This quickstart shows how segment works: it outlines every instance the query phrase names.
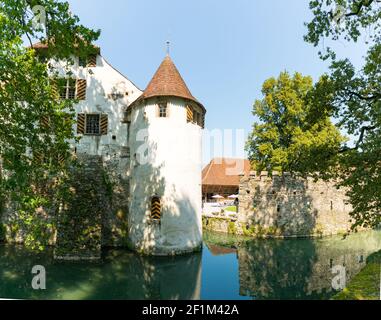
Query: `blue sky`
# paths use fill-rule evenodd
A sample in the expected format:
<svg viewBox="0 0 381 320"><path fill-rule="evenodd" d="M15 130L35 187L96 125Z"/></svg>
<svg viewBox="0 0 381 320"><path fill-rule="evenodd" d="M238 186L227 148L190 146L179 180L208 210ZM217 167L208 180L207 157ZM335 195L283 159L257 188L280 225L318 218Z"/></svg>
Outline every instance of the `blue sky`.
<svg viewBox="0 0 381 320"><path fill-rule="evenodd" d="M261 97L261 85L267 78L278 75L282 71L299 71L316 79L327 70L328 64L321 61L317 56L318 49L303 41L303 35L307 32L304 23L312 19L308 5L310 0L128 0L69 0L72 12L79 16L82 23L88 26L101 29L102 33L98 43L101 47L103 56L141 89L145 88L165 55L165 43L168 38L171 42L171 56L181 73L191 91L207 108L206 129L244 129L247 135L250 131L254 118L251 113L254 100ZM362 44L355 46L341 42L334 45L341 55L349 56L355 64L360 65L364 49ZM242 148L238 146L239 150L227 155L234 156L242 156ZM206 151L204 162L209 160L210 152Z"/></svg>

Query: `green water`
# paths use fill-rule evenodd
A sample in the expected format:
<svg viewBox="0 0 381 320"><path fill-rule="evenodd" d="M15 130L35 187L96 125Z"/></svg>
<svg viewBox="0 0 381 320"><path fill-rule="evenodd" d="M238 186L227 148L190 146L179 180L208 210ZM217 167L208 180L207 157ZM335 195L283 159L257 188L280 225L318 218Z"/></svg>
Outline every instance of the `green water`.
<svg viewBox="0 0 381 320"><path fill-rule="evenodd" d="M19 246L0 246L0 297L22 299L328 299L337 292L332 287L332 279L336 276L332 272L332 267L339 265L345 267L347 282L365 266L367 257L374 252L381 250L381 231L373 231L353 235L344 240L339 236L314 240L308 239L280 240L248 240L213 234L205 234L204 250L200 253L177 257L142 257L126 250L104 250L102 261L95 263L85 262L57 262L53 260L51 250L38 254L32 253ZM46 270L46 290L33 290L31 284L33 276L31 270L34 265L43 265Z"/></svg>

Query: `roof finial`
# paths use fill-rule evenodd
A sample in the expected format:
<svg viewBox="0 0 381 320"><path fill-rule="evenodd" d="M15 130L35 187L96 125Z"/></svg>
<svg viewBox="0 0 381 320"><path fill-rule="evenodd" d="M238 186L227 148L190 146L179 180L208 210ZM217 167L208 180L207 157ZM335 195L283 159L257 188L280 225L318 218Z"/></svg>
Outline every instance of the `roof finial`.
<svg viewBox="0 0 381 320"><path fill-rule="evenodd" d="M166 42L166 53L168 57L170 53L170 42L168 39Z"/></svg>

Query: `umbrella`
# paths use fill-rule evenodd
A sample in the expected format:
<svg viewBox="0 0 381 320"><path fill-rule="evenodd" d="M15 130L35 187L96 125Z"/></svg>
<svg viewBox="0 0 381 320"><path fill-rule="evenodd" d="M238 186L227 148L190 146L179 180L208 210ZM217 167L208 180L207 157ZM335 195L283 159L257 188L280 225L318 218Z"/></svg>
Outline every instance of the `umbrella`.
<svg viewBox="0 0 381 320"><path fill-rule="evenodd" d="M240 196L236 195L231 195L227 198L234 199L236 199Z"/></svg>

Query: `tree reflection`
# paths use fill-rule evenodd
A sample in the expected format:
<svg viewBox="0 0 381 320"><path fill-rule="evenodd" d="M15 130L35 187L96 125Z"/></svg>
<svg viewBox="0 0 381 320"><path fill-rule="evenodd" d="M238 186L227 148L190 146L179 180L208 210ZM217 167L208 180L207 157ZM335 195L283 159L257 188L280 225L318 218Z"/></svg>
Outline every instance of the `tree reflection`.
<svg viewBox="0 0 381 320"><path fill-rule="evenodd" d="M21 247L7 246L0 246L0 297L23 299L200 299L201 254L196 254L171 257L145 257L123 250L113 250L105 251L102 261L98 263L78 262L66 262L58 263L52 259L52 252L48 251L38 255L30 253ZM31 281L33 276L31 273L32 267L37 264L45 266L47 274L47 290L36 291L31 288Z"/></svg>

